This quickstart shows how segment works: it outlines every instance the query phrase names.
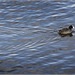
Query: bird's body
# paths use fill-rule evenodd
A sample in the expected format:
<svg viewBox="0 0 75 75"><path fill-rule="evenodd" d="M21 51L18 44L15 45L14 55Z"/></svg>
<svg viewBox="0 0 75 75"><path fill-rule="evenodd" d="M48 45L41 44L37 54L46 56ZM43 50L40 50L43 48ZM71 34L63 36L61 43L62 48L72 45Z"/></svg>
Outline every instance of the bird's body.
<svg viewBox="0 0 75 75"><path fill-rule="evenodd" d="M60 30L59 29L59 34L64 34L62 35L70 34L74 31L72 31L73 26L71 24L68 28L64 28Z"/></svg>

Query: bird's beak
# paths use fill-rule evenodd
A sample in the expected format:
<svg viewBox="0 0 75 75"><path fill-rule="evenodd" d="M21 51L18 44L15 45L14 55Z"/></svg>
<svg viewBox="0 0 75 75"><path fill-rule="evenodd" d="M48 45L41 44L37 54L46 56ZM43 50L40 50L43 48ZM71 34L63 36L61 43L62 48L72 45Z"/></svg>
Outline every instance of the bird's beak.
<svg viewBox="0 0 75 75"><path fill-rule="evenodd" d="M73 31L75 31L75 27L73 25Z"/></svg>

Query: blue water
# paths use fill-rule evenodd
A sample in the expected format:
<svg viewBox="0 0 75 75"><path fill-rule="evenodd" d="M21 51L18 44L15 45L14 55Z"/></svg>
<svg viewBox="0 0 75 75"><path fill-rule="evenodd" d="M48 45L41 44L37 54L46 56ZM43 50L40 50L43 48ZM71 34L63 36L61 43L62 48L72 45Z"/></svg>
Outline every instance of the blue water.
<svg viewBox="0 0 75 75"><path fill-rule="evenodd" d="M65 36L63 37L58 34L58 30L64 27L71 25L75 26L75 1L2 1L4 2L0 2L0 74L75 74L75 32L72 33L72 36Z"/></svg>

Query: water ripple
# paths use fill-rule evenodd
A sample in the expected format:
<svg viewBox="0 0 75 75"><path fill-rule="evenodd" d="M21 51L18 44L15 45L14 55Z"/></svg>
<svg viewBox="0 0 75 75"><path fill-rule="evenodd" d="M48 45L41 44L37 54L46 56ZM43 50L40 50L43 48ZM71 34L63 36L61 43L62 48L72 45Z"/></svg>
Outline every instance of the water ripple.
<svg viewBox="0 0 75 75"><path fill-rule="evenodd" d="M8 74L13 73L17 74L21 73L26 74L45 74L64 73L64 74L71 73L75 73L73 70L74 70L74 63L75 51L75 39L74 32L72 37L68 36L63 37L58 34L58 30L63 27L65 27L71 24L73 25L75 24L74 17L74 12L75 2L71 1L33 1L3 1L5 2L0 2L0 40L0 67L1 65L0 73L6 73Z"/></svg>

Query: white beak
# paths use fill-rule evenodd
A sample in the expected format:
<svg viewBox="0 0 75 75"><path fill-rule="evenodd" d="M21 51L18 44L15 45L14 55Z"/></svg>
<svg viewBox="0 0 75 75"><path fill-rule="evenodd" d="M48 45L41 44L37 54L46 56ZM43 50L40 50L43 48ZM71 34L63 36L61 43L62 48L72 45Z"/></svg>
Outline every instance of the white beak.
<svg viewBox="0 0 75 75"><path fill-rule="evenodd" d="M75 28L74 25L73 28Z"/></svg>

